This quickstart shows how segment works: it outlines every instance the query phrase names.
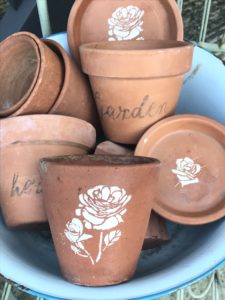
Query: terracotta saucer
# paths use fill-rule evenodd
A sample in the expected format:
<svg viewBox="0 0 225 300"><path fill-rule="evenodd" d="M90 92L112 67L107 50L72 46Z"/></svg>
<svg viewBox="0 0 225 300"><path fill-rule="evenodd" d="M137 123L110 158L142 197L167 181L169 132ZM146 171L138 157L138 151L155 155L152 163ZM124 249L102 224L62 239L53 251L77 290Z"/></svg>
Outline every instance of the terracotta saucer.
<svg viewBox="0 0 225 300"><path fill-rule="evenodd" d="M104 41L139 40L155 39L166 40L183 40L183 24L181 15L178 6L174 0L161 0L157 1L141 0L86 0L76 0L71 10L68 22L68 39L70 48L73 56L79 61L79 46L84 43Z"/></svg>
<svg viewBox="0 0 225 300"><path fill-rule="evenodd" d="M163 120L158 123L148 130L141 139L138 144L135 151L135 155L142 156L150 156L159 159L162 163L158 185L158 193L154 208L155 211L164 217L178 223L195 225L208 223L219 219L225 216L225 127L213 120L203 117L195 115L178 115Z"/></svg>

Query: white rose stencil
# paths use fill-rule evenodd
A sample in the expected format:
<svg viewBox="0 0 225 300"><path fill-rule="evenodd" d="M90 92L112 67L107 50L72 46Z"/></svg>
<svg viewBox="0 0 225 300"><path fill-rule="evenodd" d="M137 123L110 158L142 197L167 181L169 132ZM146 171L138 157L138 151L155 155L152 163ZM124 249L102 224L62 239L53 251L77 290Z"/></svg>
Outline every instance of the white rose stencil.
<svg viewBox="0 0 225 300"><path fill-rule="evenodd" d="M199 179L197 178L197 174L200 173L200 172L202 168L199 164L195 163L191 158L185 157L186 158L178 159L177 158L176 164L177 168L176 169L172 169L172 173L176 174L182 187L184 187L188 185L193 184L199 183Z"/></svg>
<svg viewBox="0 0 225 300"><path fill-rule="evenodd" d="M131 200L131 196L126 195L126 191L117 187L110 187L99 185L92 189L89 189L86 194L79 194L80 204L81 202L80 208L76 210L77 216L83 216L86 228L90 229L103 230L108 230L116 227L119 223L123 222L122 216L126 213L127 209L125 207L127 203Z"/></svg>
<svg viewBox="0 0 225 300"><path fill-rule="evenodd" d="M104 231L108 231L116 227L121 223L124 222L123 216L126 214L127 210L126 206L130 201L132 197L126 193L125 189L116 186L108 187L103 185L99 185L92 188L88 189L86 193L79 194L79 208L75 212L77 218L72 219L72 221L66 224L66 228L64 232L68 240L72 243L71 248L76 255L82 256L90 259L92 264L99 262L104 251L118 241L122 234L120 230L114 230L104 235ZM90 253L86 249L83 242L94 237L93 236L82 232L84 231L84 225L87 230L93 230L100 231L98 255L96 259L94 260Z"/></svg>
<svg viewBox="0 0 225 300"><path fill-rule="evenodd" d="M108 33L109 37L108 40L111 41L134 40L133 39L141 40L145 39L140 35L143 31L143 27L144 21L143 22L144 11L135 6L129 5L131 6L117 8L116 11L113 12L112 17L108 19L108 23L109 27Z"/></svg>

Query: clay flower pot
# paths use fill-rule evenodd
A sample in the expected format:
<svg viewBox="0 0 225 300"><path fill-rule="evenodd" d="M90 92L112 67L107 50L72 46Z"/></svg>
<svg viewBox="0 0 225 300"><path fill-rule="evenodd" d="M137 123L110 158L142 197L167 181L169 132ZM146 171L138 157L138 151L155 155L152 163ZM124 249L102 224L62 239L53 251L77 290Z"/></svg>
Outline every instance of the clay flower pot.
<svg viewBox="0 0 225 300"><path fill-rule="evenodd" d="M29 116L24 116L8 118L0 120L0 196L1 206L5 222L10 227L16 227L29 226L42 223L47 221L42 199L42 189L38 169L38 160L42 157L50 155L75 154L86 154L95 144L95 129L87 122L77 119L69 117L49 115L33 115Z"/></svg>
<svg viewBox="0 0 225 300"><path fill-rule="evenodd" d="M50 114L66 115L78 118L86 121L92 123L90 124L96 125L98 121L98 116L90 85L89 86L88 78L84 75L62 47L56 42L51 40L46 39L44 42L59 58L63 62L64 70L64 77L63 81L62 88L54 104L49 111Z"/></svg>
<svg viewBox="0 0 225 300"><path fill-rule="evenodd" d="M152 127L143 135L136 148L135 155L142 156L157 157L162 163L159 174L159 178L156 199L154 206L154 210L159 214L165 218L178 223L190 225L196 225L209 223L217 220L225 216L225 178L224 174L225 158L225 127L215 121L208 118L196 115L178 115L163 120L159 122Z"/></svg>
<svg viewBox="0 0 225 300"><path fill-rule="evenodd" d="M101 143L100 143L96 146L95 153L95 154L102 155L118 155L131 156L133 155L133 151L130 149L126 147L121 146L111 142L112 141L105 141Z"/></svg>
<svg viewBox="0 0 225 300"><path fill-rule="evenodd" d="M89 286L102 286L116 284L130 279L134 272L142 246L155 194L158 165L158 161L153 159L119 156L75 156L69 157L42 159L40 166L45 205L53 238L62 272L65 278L72 283Z"/></svg>
<svg viewBox="0 0 225 300"><path fill-rule="evenodd" d="M106 135L110 140L121 143L133 144L137 143L142 134L153 124L162 119L174 113L183 81L183 75L190 69L192 61L193 48L191 44L185 42L171 41L128 41L126 42L104 42L87 44L80 47L81 58L83 71L89 75L103 129Z"/></svg>
<svg viewBox="0 0 225 300"><path fill-rule="evenodd" d="M27 32L18 32L5 39L4 41L0 43L0 58L1 62L0 67L0 117L5 117L11 115L20 115L38 113L47 113L55 101L61 89L63 78L63 67L61 62L55 53L44 44L38 37L31 33Z"/></svg>

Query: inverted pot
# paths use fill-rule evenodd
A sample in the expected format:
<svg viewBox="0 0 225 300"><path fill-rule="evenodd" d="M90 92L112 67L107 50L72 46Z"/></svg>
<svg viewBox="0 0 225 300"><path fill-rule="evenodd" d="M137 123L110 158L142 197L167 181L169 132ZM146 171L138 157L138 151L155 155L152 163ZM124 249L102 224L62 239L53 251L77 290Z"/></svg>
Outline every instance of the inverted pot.
<svg viewBox="0 0 225 300"><path fill-rule="evenodd" d="M42 196L42 189L38 169L38 160L42 157L48 155L77 154L86 154L95 144L95 129L87 122L71 117L48 115L33 115L27 116L14 117L0 120L0 195L0 199L3 216L6 224L10 227L27 227L48 222L43 205Z"/></svg>
<svg viewBox="0 0 225 300"><path fill-rule="evenodd" d="M126 42L104 42L87 44L80 47L81 58L83 71L89 75L99 114L103 129L106 135L110 140L121 143L130 144L135 144L146 130L152 125L161 119L174 113L183 81L183 75L190 69L192 61L193 47L189 43L173 41L128 41Z"/></svg>
<svg viewBox="0 0 225 300"><path fill-rule="evenodd" d="M196 115L178 115L166 119L156 124L145 133L139 142L135 151L135 155L142 156L153 156L161 160L162 164L160 169L156 200L154 206L155 211L165 218L177 223L191 225L197 225L209 223L217 220L225 216L225 179L224 175L225 157L225 127L213 120L208 118Z"/></svg>
<svg viewBox="0 0 225 300"><path fill-rule="evenodd" d="M88 79L80 70L75 63L61 46L56 42L51 40L45 39L44 42L59 58L63 62L64 70L64 77L61 90L55 102L49 111L49 114L65 115L78 118L86 121L91 123L92 125L96 126L99 121L97 111Z"/></svg>
<svg viewBox="0 0 225 300"><path fill-rule="evenodd" d="M0 56L1 60L0 73L1 78L0 88L1 92L0 99L0 117L6 117L10 115L20 115L40 113L47 113L55 101L61 89L63 78L63 68L62 63L55 53L44 44L38 37L31 33L27 32L18 32L5 39L4 41L0 43Z"/></svg>
<svg viewBox="0 0 225 300"><path fill-rule="evenodd" d="M72 283L89 286L100 286L116 284L130 279L134 273L143 242L154 198L158 167L158 161L153 159L115 156L97 156L67 157L51 158L41 160L40 167L45 205L56 250L62 272L65 278Z"/></svg>

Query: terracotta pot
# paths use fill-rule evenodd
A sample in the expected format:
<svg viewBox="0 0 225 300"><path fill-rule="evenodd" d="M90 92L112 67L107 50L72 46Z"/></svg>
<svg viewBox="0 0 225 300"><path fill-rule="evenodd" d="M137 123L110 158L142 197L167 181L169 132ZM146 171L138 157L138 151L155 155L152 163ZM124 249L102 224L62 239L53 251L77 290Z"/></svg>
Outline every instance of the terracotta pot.
<svg viewBox="0 0 225 300"><path fill-rule="evenodd" d="M56 42L51 40L44 40L44 42L59 58L63 62L64 68L65 73L61 91L53 106L51 108L49 112L51 114L65 115L75 117L86 121L90 123L95 126L99 121L97 111L94 100L92 94L91 88L88 81L88 78L84 75L62 47Z"/></svg>
<svg viewBox="0 0 225 300"><path fill-rule="evenodd" d="M87 122L77 119L69 117L49 115L32 115L30 116L25 116L9 118L0 120L0 196L1 206L5 222L8 226L13 227L31 226L32 225L47 222L47 218L44 210L42 198L42 189L39 176L38 167L38 160L42 157L47 156L67 154L84 154L95 145L95 129Z"/></svg>
<svg viewBox="0 0 225 300"><path fill-rule="evenodd" d="M0 43L0 58L1 62L0 67L0 75L1 79L0 84L0 117L5 117L11 115L20 115L38 113L47 113L60 93L63 77L63 67L61 62L53 51L46 46L38 37L31 33L27 32L18 32L5 39L4 41Z"/></svg>
<svg viewBox="0 0 225 300"><path fill-rule="evenodd" d="M86 156L63 157L41 160L41 173L45 205L53 238L62 272L65 278L72 283L89 286L102 286L116 284L130 279L134 273L143 242L154 197L158 166L158 161L153 159L116 156Z"/></svg>
<svg viewBox="0 0 225 300"><path fill-rule="evenodd" d="M225 216L225 178L224 174L225 158L225 127L218 123L208 118L195 115L178 115L166 119L156 124L146 132L139 142L135 151L135 155L150 156L154 156L162 161L162 165L159 176L158 189L154 206L154 210L165 218L178 223L191 225L204 224L215 221Z"/></svg>
<svg viewBox="0 0 225 300"><path fill-rule="evenodd" d="M112 141L105 141L103 142L98 144L95 150L95 154L108 155L125 155L129 156L133 155L133 151L130 149L126 147L121 146L111 142Z"/></svg>
<svg viewBox="0 0 225 300"><path fill-rule="evenodd" d="M147 230L145 237L144 243L142 248L143 250L147 250L155 248L163 245L170 240L170 239L166 224L164 219L158 215L153 211L152 211Z"/></svg>
<svg viewBox="0 0 225 300"><path fill-rule="evenodd" d="M80 48L83 71L89 75L104 132L109 139L116 142L127 144L135 144L146 130L153 124L162 119L174 113L183 81L183 75L190 69L192 60L193 46L185 42L167 41L128 41L126 42L109 42L95 43L84 45Z"/></svg>
<svg viewBox="0 0 225 300"><path fill-rule="evenodd" d="M104 41L141 40L147 40L151 39L164 40L183 40L183 26L182 17L176 1L172 0L149 1L143 0L104 0L76 0L71 10L68 21L68 40L71 52L76 60L79 61L79 46L85 43Z"/></svg>

